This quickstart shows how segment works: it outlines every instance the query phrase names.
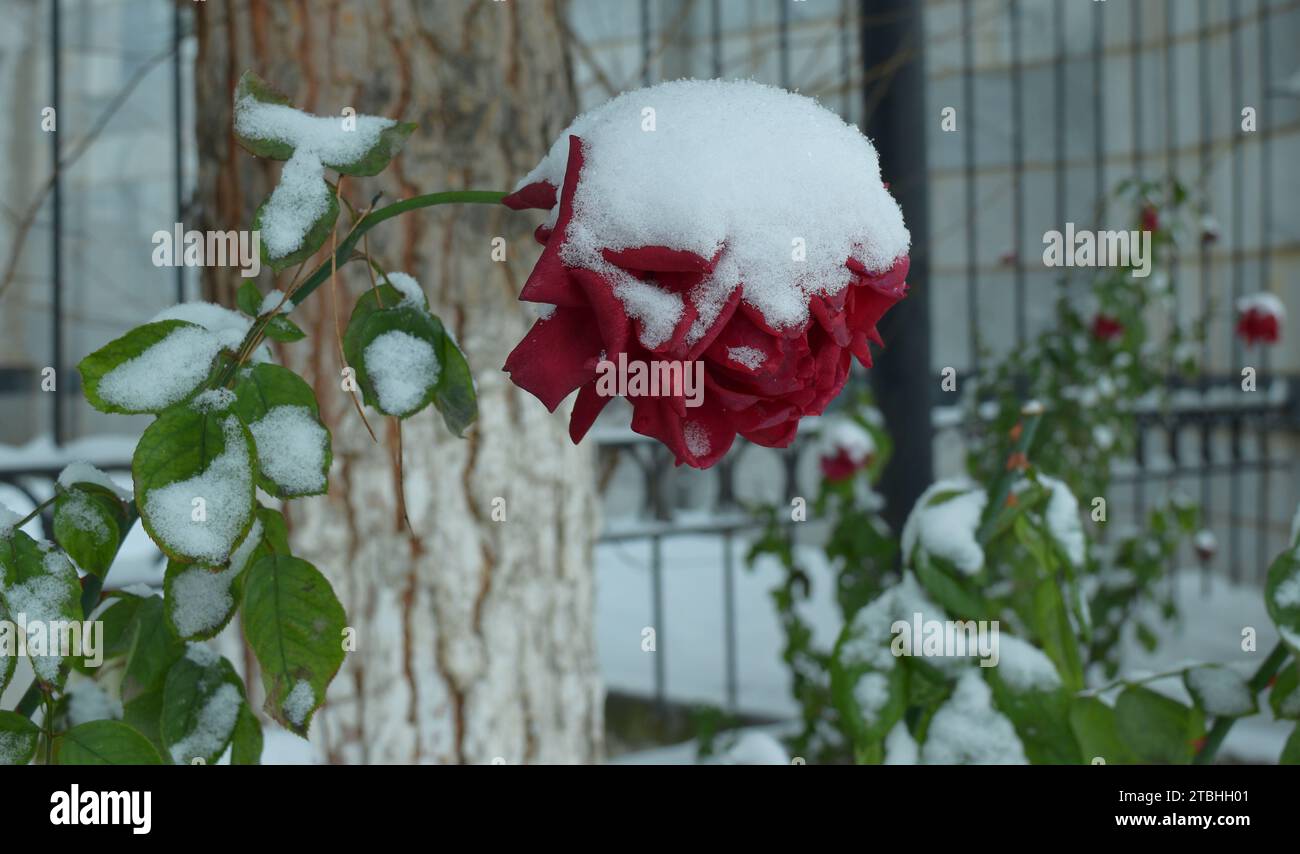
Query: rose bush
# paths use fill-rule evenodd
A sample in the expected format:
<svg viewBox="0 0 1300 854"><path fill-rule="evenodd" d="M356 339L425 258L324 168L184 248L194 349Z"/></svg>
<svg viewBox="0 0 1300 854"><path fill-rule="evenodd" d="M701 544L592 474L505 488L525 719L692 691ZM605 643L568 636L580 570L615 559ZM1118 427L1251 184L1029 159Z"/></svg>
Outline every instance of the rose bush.
<svg viewBox="0 0 1300 854"><path fill-rule="evenodd" d="M705 314L695 302L692 288L714 272L727 247L710 259L689 251L654 245L603 251L604 260L630 276L680 295L685 306L670 335L655 347L646 346L641 319L630 316L607 270L571 265L562 253L574 211L574 198L583 176L584 141L572 134L562 188L541 180L526 185L503 200L513 209L550 209L560 204L554 226L539 226L535 236L545 248L521 292L521 300L554 306L550 314L538 320L505 362L513 382L536 396L552 412L575 388L578 393L569 424L573 442L581 440L610 399L596 392L597 363L627 353L627 361L704 361L705 390L701 405L690 409L682 396L635 395L628 398L633 408L632 429L665 443L678 462L705 469L723 457L738 435L765 447L785 447L793 440L801 417L820 414L845 385L853 358L870 367L869 342L882 343L875 326L886 311L906 294L907 254L886 269L873 271L853 257L845 259L849 283L837 292L810 295L806 322L783 328L772 325L745 298L744 278L702 333L692 329Z"/></svg>

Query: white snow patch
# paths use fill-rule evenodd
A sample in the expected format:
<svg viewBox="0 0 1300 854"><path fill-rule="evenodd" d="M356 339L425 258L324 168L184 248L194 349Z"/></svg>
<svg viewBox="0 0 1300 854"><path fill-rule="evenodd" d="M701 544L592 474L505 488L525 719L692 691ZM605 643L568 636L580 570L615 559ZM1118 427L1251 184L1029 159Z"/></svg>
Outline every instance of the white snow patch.
<svg viewBox="0 0 1300 854"><path fill-rule="evenodd" d="M1223 667L1210 666L1190 669L1186 674L1188 686L1200 700L1205 711L1212 716L1238 716L1250 713L1254 707L1253 696L1245 679L1234 670Z"/></svg>
<svg viewBox="0 0 1300 854"><path fill-rule="evenodd" d="M391 272L387 274L387 282L401 293L403 298L402 304L422 308L427 307L427 300L422 288L415 278L405 272Z"/></svg>
<svg viewBox="0 0 1300 854"><path fill-rule="evenodd" d="M785 747L773 736L760 730L750 729L742 732L735 741L717 760L717 764L736 765L787 765L790 761L789 755Z"/></svg>
<svg viewBox="0 0 1300 854"><path fill-rule="evenodd" d="M683 429L683 438L690 453L696 457L706 456L711 450L711 444L708 432L702 425L694 421L687 421Z"/></svg>
<svg viewBox="0 0 1300 854"><path fill-rule="evenodd" d="M240 706L243 701L238 688L230 683L223 683L208 699L199 714L193 731L169 748L172 758L177 764L188 764L195 758L207 758L218 752L230 738L236 724Z"/></svg>
<svg viewBox="0 0 1300 854"><path fill-rule="evenodd" d="M1271 292L1263 291L1244 296L1238 299L1236 306L1238 313L1255 312L1261 314L1276 317L1280 322L1286 319L1286 309L1281 299Z"/></svg>
<svg viewBox="0 0 1300 854"><path fill-rule="evenodd" d="M203 381L207 375L213 359L221 349L222 343L217 337L199 327L179 327L137 356L118 365L101 378L98 388L99 395L110 404L131 410L158 410L180 401Z"/></svg>
<svg viewBox="0 0 1300 854"><path fill-rule="evenodd" d="M925 742L921 749L922 764L1028 764L1022 745L1010 721L992 706L991 691L978 672L970 671L961 676L952 695L936 713L930 723Z"/></svg>
<svg viewBox="0 0 1300 854"><path fill-rule="evenodd" d="M211 565L219 565L227 560L238 536L247 522L252 508L248 497L252 482L252 470L244 435L237 419L231 415L222 422L225 446L222 452L210 462L209 467L199 475L154 489L145 496L145 508L153 530L164 542L182 554ZM206 512L206 521L195 521L192 516L197 498L203 499Z"/></svg>
<svg viewBox="0 0 1300 854"><path fill-rule="evenodd" d="M47 625L72 618L68 615L79 613L79 604L75 598L75 588L78 578L75 568L63 553L55 550L52 543L41 542L40 547L46 552L43 561L44 574L30 578L4 590L12 620L22 613L28 626L38 621ZM48 649L45 655L30 655L29 660L34 671L43 681L54 682L64 658Z"/></svg>
<svg viewBox="0 0 1300 854"><path fill-rule="evenodd" d="M8 537L12 532L17 523L21 521L23 517L17 513L14 512L4 505L0 505L0 538Z"/></svg>
<svg viewBox="0 0 1300 854"><path fill-rule="evenodd" d="M364 367L377 393L381 409L388 414L403 416L417 409L430 388L437 383L440 372L440 365L433 347L423 339L399 330L392 330L377 336L366 348L363 354Z"/></svg>
<svg viewBox="0 0 1300 854"><path fill-rule="evenodd" d="M328 433L313 415L311 409L306 406L281 405L271 408L264 417L248 426L256 444L259 469L290 496L322 492L326 485L326 476L323 470Z"/></svg>
<svg viewBox="0 0 1300 854"><path fill-rule="evenodd" d="M912 737L905 723L901 721L890 730L884 741L885 756L883 765L917 765L919 758L919 748L916 742Z"/></svg>
<svg viewBox="0 0 1300 854"><path fill-rule="evenodd" d="M272 289L263 298L258 310L259 317L278 311L287 314L293 310L294 304L280 289Z"/></svg>
<svg viewBox="0 0 1300 854"><path fill-rule="evenodd" d="M84 491L74 490L67 493L63 500L60 511L63 516L71 521L77 530L88 533L96 545L101 545L108 541L112 534L93 501Z"/></svg>
<svg viewBox="0 0 1300 854"><path fill-rule="evenodd" d="M226 388L215 388L204 391L195 396L190 405L193 410L202 413L212 413L225 411L235 402L236 398L234 392Z"/></svg>
<svg viewBox="0 0 1300 854"><path fill-rule="evenodd" d="M841 451L845 452L855 465L862 465L876 450L876 444L873 435L852 418L841 416L832 416L822 420L821 430L818 444L820 455L834 455Z"/></svg>
<svg viewBox="0 0 1300 854"><path fill-rule="evenodd" d="M107 474L90 463L82 461L76 461L65 466L58 476L58 484L67 490L78 483L91 483L106 488L123 500L129 501L133 497L130 489L122 487Z"/></svg>
<svg viewBox="0 0 1300 854"><path fill-rule="evenodd" d="M382 132L396 123L389 118L358 114L351 129L345 129L342 116L315 116L286 105L261 103L250 95L237 100L235 106L235 130L245 137L272 140L314 152L320 160L332 166L346 165L359 159L377 143Z"/></svg>
<svg viewBox="0 0 1300 854"><path fill-rule="evenodd" d="M969 575L977 572L983 567L984 553L976 538L977 531L987 500L985 492L966 479L944 479L933 484L920 496L904 525L902 537L905 564L909 564L918 545L929 555L942 558L952 563L957 570ZM930 498L941 493L958 491L962 493L933 506L929 505Z"/></svg>
<svg viewBox="0 0 1300 854"><path fill-rule="evenodd" d="M743 282L744 298L776 329L805 323L812 294L837 294L851 279L844 260L853 256L871 271L885 271L907 251L910 239L897 204L882 184L877 154L867 137L810 98L753 82L679 80L623 94L579 117L560 135L542 162L518 183L517 189L540 180L562 187L571 134L582 138L584 162L561 255L567 264L592 269L611 278L630 315L643 321L643 344L655 347L681 316L681 297L636 279L605 261L600 251L659 245L711 258L724 249L714 274L692 291L700 316L687 339L691 343L710 326L731 292ZM655 130L642 130L644 109L654 109ZM806 249L802 261L792 249L799 239Z"/></svg>
<svg viewBox="0 0 1300 854"><path fill-rule="evenodd" d="M230 612L234 604L231 587L235 579L245 567L252 553L261 541L263 530L261 519L255 518L249 533L232 555L229 564L225 569L217 570L202 566L192 566L177 575L172 583L171 594L167 601L173 624L182 637L190 637L214 630Z"/></svg>
<svg viewBox="0 0 1300 854"><path fill-rule="evenodd" d="M281 706L287 720L300 727L316 704L316 700L313 688L307 680L299 679Z"/></svg>
<svg viewBox="0 0 1300 854"><path fill-rule="evenodd" d="M1050 691L1060 687L1062 683L1054 664L1042 651L1018 637L1000 633L998 640L999 657L997 671L1002 680L1014 691Z"/></svg>
<svg viewBox="0 0 1300 854"><path fill-rule="evenodd" d="M1275 588L1274 599L1277 604L1284 608L1300 606L1300 574L1296 574L1282 582Z"/></svg>
<svg viewBox="0 0 1300 854"><path fill-rule="evenodd" d="M270 258L282 258L299 249L312 225L328 212L333 191L324 179L324 167L318 155L306 148L299 148L283 167L279 182L261 211L260 224L261 239Z"/></svg>
<svg viewBox="0 0 1300 854"><path fill-rule="evenodd" d="M122 702L111 697L95 680L87 678L76 681L67 691L69 699L68 713L69 725L74 726L97 720L120 720L123 715Z"/></svg>
<svg viewBox="0 0 1300 854"><path fill-rule="evenodd" d="M766 355L762 349L746 346L728 347L727 353L729 360L753 370L759 369L766 360Z"/></svg>
<svg viewBox="0 0 1300 854"><path fill-rule="evenodd" d="M1075 496L1064 482L1055 478L1040 474L1038 478L1041 484L1049 489L1050 497L1045 510L1045 519L1052 536L1064 550L1071 563L1077 567L1082 566L1085 560L1086 541L1079 515L1079 505Z"/></svg>

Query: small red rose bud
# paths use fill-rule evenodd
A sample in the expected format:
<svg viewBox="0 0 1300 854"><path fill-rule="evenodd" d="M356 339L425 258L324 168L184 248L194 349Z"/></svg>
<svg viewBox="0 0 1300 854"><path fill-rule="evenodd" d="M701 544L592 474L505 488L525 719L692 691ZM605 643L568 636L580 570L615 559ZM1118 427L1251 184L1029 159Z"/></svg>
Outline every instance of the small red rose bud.
<svg viewBox="0 0 1300 854"><path fill-rule="evenodd" d="M1148 232L1156 232L1159 228L1159 213L1157 208L1153 205L1147 204L1142 208L1141 215L1141 230Z"/></svg>
<svg viewBox="0 0 1300 854"><path fill-rule="evenodd" d="M1094 316L1091 327L1091 333L1094 339L1104 342L1112 340L1122 335L1124 331L1124 326L1118 319L1106 314L1100 313Z"/></svg>
<svg viewBox="0 0 1300 854"><path fill-rule="evenodd" d="M1202 562L1208 562L1213 559L1217 551L1217 539L1214 533L1208 529L1202 529L1195 536L1193 540L1193 547Z"/></svg>

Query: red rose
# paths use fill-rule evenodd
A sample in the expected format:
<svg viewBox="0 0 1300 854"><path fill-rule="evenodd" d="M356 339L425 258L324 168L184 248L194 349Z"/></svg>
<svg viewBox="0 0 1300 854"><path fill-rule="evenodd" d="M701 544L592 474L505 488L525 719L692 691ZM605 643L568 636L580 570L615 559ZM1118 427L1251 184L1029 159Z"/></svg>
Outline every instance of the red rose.
<svg viewBox="0 0 1300 854"><path fill-rule="evenodd" d="M1104 342L1109 341L1122 335L1124 331L1124 326L1118 319L1106 314L1098 313L1092 320L1091 333L1094 338Z"/></svg>
<svg viewBox="0 0 1300 854"><path fill-rule="evenodd" d="M1141 211L1141 230L1145 232L1156 232L1159 227L1159 213L1157 208L1153 205L1144 205Z"/></svg>
<svg viewBox="0 0 1300 854"><path fill-rule="evenodd" d="M1237 335L1249 346L1259 343L1276 344L1280 338L1282 324L1285 318L1285 310L1280 300L1270 293L1264 292L1242 298L1238 303L1238 320L1236 330Z"/></svg>
<svg viewBox="0 0 1300 854"><path fill-rule="evenodd" d="M834 482L842 481L850 478L867 465L869 461L859 461L854 459L846 449L841 449L833 454L823 456L819 459L824 479Z"/></svg>
<svg viewBox="0 0 1300 854"><path fill-rule="evenodd" d="M545 248L521 292L521 300L557 306L551 315L537 322L508 358L505 367L514 383L533 394L552 412L575 388L579 392L570 420L570 435L575 443L585 435L610 398L597 392L597 364L603 360L635 362L703 361L704 392L697 407L687 407L685 396L626 395L633 407L632 430L662 441L681 463L707 469L728 451L737 434L759 445L784 448L793 440L801 417L819 414L844 386L853 356L870 367L869 341L881 342L875 323L906 291L907 255L900 256L888 270L870 271L852 257L845 260L849 283L836 293L810 296L807 321L791 327L775 328L743 298L744 270L740 282L704 330L691 329L706 311L693 300L692 288L710 274L727 251L726 245L712 259L684 250L651 245L601 253L607 262L638 280L680 296L684 307L670 334L654 347L646 346L642 317L631 317L608 273L568 263L561 257L584 164L584 142L572 133L554 228L538 227L536 237ZM503 200L512 209L552 209L557 202L557 188L547 181L535 181Z"/></svg>

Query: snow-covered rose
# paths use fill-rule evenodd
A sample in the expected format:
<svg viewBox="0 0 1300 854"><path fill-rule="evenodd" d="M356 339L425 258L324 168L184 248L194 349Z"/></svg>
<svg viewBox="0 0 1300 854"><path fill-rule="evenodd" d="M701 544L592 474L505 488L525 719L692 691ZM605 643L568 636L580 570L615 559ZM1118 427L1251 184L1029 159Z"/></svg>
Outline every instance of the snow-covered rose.
<svg viewBox="0 0 1300 854"><path fill-rule="evenodd" d="M809 98L751 82L677 81L622 95L577 119L505 201L510 207L547 209L551 216L535 233L544 250L521 293L521 300L557 306L547 317L538 320L504 365L514 383L535 395L552 411L574 390L579 391L570 420L571 439L580 441L609 400L596 385L598 362L703 362L703 396L693 408L684 395L625 394L633 407L632 430L662 441L681 463L707 468L727 453L737 434L763 446L784 447L792 441L802 416L820 414L846 383L852 357L870 366L869 341L880 342L875 323L906 291L909 238L900 210L881 182L877 155L866 137Z"/></svg>
<svg viewBox="0 0 1300 854"><path fill-rule="evenodd" d="M845 480L871 465L877 447L872 434L855 421L846 417L834 417L826 419L818 443L818 458L823 475L828 481L837 482Z"/></svg>
<svg viewBox="0 0 1300 854"><path fill-rule="evenodd" d="M1279 298L1268 292L1261 292L1241 298L1237 304L1237 335L1249 346L1259 343L1274 344L1280 339L1282 327L1285 320L1285 307Z"/></svg>

